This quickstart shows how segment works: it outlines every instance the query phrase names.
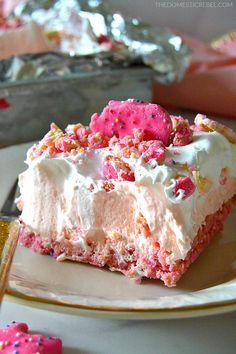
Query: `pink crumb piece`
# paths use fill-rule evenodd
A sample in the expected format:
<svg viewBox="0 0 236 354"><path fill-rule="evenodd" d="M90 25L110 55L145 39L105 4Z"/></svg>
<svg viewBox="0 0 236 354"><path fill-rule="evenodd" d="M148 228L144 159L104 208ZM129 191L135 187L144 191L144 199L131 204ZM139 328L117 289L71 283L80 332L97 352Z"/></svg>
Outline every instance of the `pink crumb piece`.
<svg viewBox="0 0 236 354"><path fill-rule="evenodd" d="M145 140L145 130L142 128L135 128L133 129L134 143L138 143L144 140Z"/></svg>
<svg viewBox="0 0 236 354"><path fill-rule="evenodd" d="M138 145L140 142L141 141L137 140L139 138L134 138L130 136L126 136L123 138L119 139L115 137L112 137L109 142L109 145L113 150L118 157L123 157L128 158L132 155L130 154L137 154L138 152Z"/></svg>
<svg viewBox="0 0 236 354"><path fill-rule="evenodd" d="M72 137L66 136L64 136L55 141L55 148L57 152L68 152L72 150L72 149L76 149L79 145L78 141L74 140Z"/></svg>
<svg viewBox="0 0 236 354"><path fill-rule="evenodd" d="M114 189L114 184L110 181L103 181L103 182L102 188L107 192L109 192Z"/></svg>
<svg viewBox="0 0 236 354"><path fill-rule="evenodd" d="M134 174L131 170L128 164L121 160L120 158L112 156L107 156L103 164L103 172L104 176L108 179L122 180L133 181L135 180L134 175Z"/></svg>
<svg viewBox="0 0 236 354"><path fill-rule="evenodd" d="M183 199L185 199L192 195L194 192L196 188L196 187L189 176L185 177L183 177L176 180L176 184L175 186L174 193L177 197L179 194L179 190L183 190L184 192Z"/></svg>
<svg viewBox="0 0 236 354"><path fill-rule="evenodd" d="M60 339L55 337L46 337L42 335L38 334L29 334L27 324L23 323L17 323L13 322L4 328L0 329L0 352L3 354L33 354L37 353L44 354L62 354L62 343Z"/></svg>
<svg viewBox="0 0 236 354"><path fill-rule="evenodd" d="M158 105L145 102L133 99L130 99L125 101L110 101L106 107L103 110L101 114L96 113L92 115L91 120L90 127L93 132L100 132L109 137L116 136L122 138L128 135L133 137L134 133L134 129L142 129L144 132L144 140L161 140L166 146L168 143L172 127L171 119L167 112L163 108Z"/></svg>
<svg viewBox="0 0 236 354"><path fill-rule="evenodd" d="M222 124L221 123L208 118L205 116L201 114L197 114L197 115L195 118L194 122L197 127L200 127L204 128L204 131L209 132L217 132L223 135L230 143L235 144L236 144L236 133L230 128Z"/></svg>
<svg viewBox="0 0 236 354"><path fill-rule="evenodd" d="M173 129L171 133L170 139L170 143L171 143L175 146L183 146L188 144L192 142L193 138L192 135L193 135L189 125L189 122L183 118L182 117L170 116L171 117Z"/></svg>
<svg viewBox="0 0 236 354"><path fill-rule="evenodd" d="M84 141L85 142L91 132L90 128L86 126L84 126L80 125L82 126L78 128L75 132L76 135L80 142Z"/></svg>
<svg viewBox="0 0 236 354"><path fill-rule="evenodd" d="M118 179L118 173L116 169L111 164L107 159L105 162L104 160L103 169L103 173L105 177L109 180L110 179L116 179L114 180Z"/></svg>
<svg viewBox="0 0 236 354"><path fill-rule="evenodd" d="M138 147L139 152L141 153L144 161L146 163L151 159L156 159L160 165L161 164L164 162L165 158L165 148L164 144L160 141L149 141L147 142L141 142Z"/></svg>
<svg viewBox="0 0 236 354"><path fill-rule="evenodd" d="M206 130L204 127L193 124L193 125L190 126L190 129L195 132L203 132L201 131L205 132Z"/></svg>
<svg viewBox="0 0 236 354"><path fill-rule="evenodd" d="M109 139L101 133L99 132L95 133L95 134L93 133L89 134L88 139L88 147L95 149L107 147Z"/></svg>

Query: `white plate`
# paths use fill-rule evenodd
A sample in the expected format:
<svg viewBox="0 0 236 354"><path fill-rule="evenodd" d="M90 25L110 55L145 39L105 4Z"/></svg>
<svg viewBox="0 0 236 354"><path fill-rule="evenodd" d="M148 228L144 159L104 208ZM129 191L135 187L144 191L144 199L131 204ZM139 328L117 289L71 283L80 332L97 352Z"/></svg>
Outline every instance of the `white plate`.
<svg viewBox="0 0 236 354"><path fill-rule="evenodd" d="M150 318L175 318L199 316L230 311L236 308L236 244L235 229L236 211L234 211L227 220L224 232L218 235L208 248L190 268L176 288L167 288L159 281L144 280L140 285L120 274L88 265L69 262L56 262L53 258L36 254L18 245L13 262L9 279L8 292L22 301L31 300L26 303L31 306L42 307L57 311L78 314L108 317L145 319ZM1 190L1 198L5 197L16 175L23 167L22 160L28 145L23 145L0 150L0 164L4 163L7 176L1 168L0 181L4 181L5 188ZM15 297L10 300L16 301Z"/></svg>

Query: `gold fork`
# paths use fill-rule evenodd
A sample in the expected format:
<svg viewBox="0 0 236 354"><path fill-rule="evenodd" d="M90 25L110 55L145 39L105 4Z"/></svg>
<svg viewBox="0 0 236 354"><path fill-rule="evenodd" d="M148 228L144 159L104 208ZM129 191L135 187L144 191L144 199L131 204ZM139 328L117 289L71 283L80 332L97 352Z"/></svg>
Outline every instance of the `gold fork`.
<svg viewBox="0 0 236 354"><path fill-rule="evenodd" d="M17 243L19 231L19 224L17 220L9 221L0 219L0 303L1 301L5 290L7 279L8 274L10 269L11 262L14 254Z"/></svg>
<svg viewBox="0 0 236 354"><path fill-rule="evenodd" d="M0 303L4 293L5 289L8 275L10 268L11 263L15 250L17 244L19 229L19 223L16 218L19 213L16 208L14 203L17 191L17 180L13 185L0 211Z"/></svg>

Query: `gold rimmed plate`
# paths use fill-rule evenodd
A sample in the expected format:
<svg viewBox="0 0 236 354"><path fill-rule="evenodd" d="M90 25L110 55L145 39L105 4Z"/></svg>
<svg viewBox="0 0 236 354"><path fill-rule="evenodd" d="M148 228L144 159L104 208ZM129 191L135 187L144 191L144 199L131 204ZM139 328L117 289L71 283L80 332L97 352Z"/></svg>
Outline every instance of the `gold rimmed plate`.
<svg viewBox="0 0 236 354"><path fill-rule="evenodd" d="M217 236L208 248L190 268L176 287L172 288L167 288L159 281L144 280L140 285L119 273L113 272L88 265L69 262L57 262L52 257L39 255L21 246L17 246L11 269L7 291L11 295L10 300L23 302L30 306L45 308L65 313L80 314L113 318L151 319L178 318L200 316L236 310L236 234L235 230L236 210L227 219L224 231ZM18 173L13 160L14 148L10 148L8 154L11 168L12 182ZM24 145L17 147L18 159L23 157L28 146ZM11 186L9 181L9 190Z"/></svg>

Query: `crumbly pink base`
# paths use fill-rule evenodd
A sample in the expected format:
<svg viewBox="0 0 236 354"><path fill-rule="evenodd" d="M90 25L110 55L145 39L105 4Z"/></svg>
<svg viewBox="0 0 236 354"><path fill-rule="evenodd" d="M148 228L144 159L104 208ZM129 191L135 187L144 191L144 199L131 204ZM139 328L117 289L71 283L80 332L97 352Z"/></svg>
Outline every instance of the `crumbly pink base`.
<svg viewBox="0 0 236 354"><path fill-rule="evenodd" d="M188 268L208 245L214 236L223 229L224 221L231 211L233 205L236 201L236 195L228 201L215 213L206 217L205 221L199 230L185 259L183 260L178 260L172 264L167 264L167 258L170 253L159 245L158 241L149 235L144 236L146 241L142 243L142 249L138 240L141 235L136 235L134 240L129 240L121 235L105 238L101 243L94 240L87 240L87 245L86 249L73 245L70 240L70 237L66 237L60 243L52 240L50 246L44 247L40 236L30 232L28 228L23 226L20 233L19 243L42 254L49 254L56 258L63 254L68 258L75 261L87 263L100 267L106 266L112 270L119 271L130 277L145 277L153 279L161 279L167 287L175 286L177 282Z"/></svg>

